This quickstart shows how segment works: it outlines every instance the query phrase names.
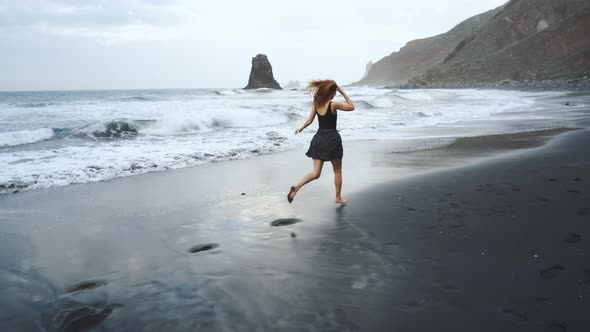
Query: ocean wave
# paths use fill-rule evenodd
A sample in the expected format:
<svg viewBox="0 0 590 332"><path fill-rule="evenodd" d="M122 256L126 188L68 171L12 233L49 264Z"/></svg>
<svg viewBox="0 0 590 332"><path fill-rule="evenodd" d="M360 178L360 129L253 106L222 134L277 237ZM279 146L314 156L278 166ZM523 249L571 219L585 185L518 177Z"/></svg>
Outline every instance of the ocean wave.
<svg viewBox="0 0 590 332"><path fill-rule="evenodd" d="M157 98L145 96L131 96L129 97L124 97L119 100L124 101L141 101L139 102L146 101L156 101L159 99Z"/></svg>
<svg viewBox="0 0 590 332"><path fill-rule="evenodd" d="M270 88L257 88L259 89L254 89L248 90L249 92L258 93L273 93L278 91L282 91L283 90L279 90Z"/></svg>
<svg viewBox="0 0 590 332"><path fill-rule="evenodd" d="M50 128L41 128L34 130L25 130L12 132L8 132L0 133L0 147L8 147L29 144L42 141L51 139L55 136L55 132Z"/></svg>
<svg viewBox="0 0 590 332"><path fill-rule="evenodd" d="M383 95L368 99L362 99L354 101L355 104L363 108L373 109L376 108L386 108L393 107L398 104L409 100L398 95Z"/></svg>
<svg viewBox="0 0 590 332"><path fill-rule="evenodd" d="M290 149L297 145L296 141L288 138L292 131L272 130L252 130L252 136L244 140L242 136L238 139L213 139L197 144L191 140L160 141L165 145L149 145L144 142L152 142L149 138L144 141L145 137L127 141L116 146L99 142L90 149L85 146L74 146L30 152L19 152L9 155L0 155L0 163L4 162L8 166L0 174L0 195L70 184L97 182L152 172L196 166L213 162L241 159Z"/></svg>
<svg viewBox="0 0 590 332"><path fill-rule="evenodd" d="M47 102L42 102L38 103L30 103L16 104L15 107L22 108L41 108L49 106L57 105L57 103Z"/></svg>
<svg viewBox="0 0 590 332"><path fill-rule="evenodd" d="M294 116L287 112L243 108L230 110L219 110L214 112L185 114L170 114L163 118L156 121L141 129L141 133L161 136L162 135L168 136L194 134L219 130L226 128L254 128L280 125L293 120Z"/></svg>
<svg viewBox="0 0 590 332"><path fill-rule="evenodd" d="M20 96L5 100L0 106L3 131L29 130L16 133L0 133L0 147L31 143L14 148L3 148L0 156L0 194L77 183L93 182L155 171L193 166L216 161L245 158L305 146L313 136L317 123L296 137L292 132L305 121L311 107L311 98L303 93L268 90L269 94L262 94L258 91L219 88L194 91L129 92L72 93L68 95L32 94L27 100ZM339 115L339 128L344 139L384 139L411 138L417 135L472 135L505 127L503 119L511 119L507 126L512 127L513 119L536 119L543 121L559 116L562 120L560 104L538 99L543 97L519 92L467 90L409 90L357 89L351 88L350 95L359 111ZM73 107L17 108L17 104L31 103L31 107L45 107L37 103L55 101L60 105L71 104ZM579 106L563 110L571 110L568 116L579 116ZM584 100L568 97L564 101L582 105ZM480 126L478 121L490 121L492 128ZM472 129L463 126L473 120L477 121ZM159 100L153 103L141 102L152 98ZM337 101L344 102L342 96L337 96ZM530 127L529 120L522 126ZM33 143L44 139L48 140L41 143ZM127 96L127 103L120 100Z"/></svg>
<svg viewBox="0 0 590 332"><path fill-rule="evenodd" d="M366 108L370 109L377 108L377 107L370 103L366 101L362 100L359 100L354 102L356 106L358 106L362 108Z"/></svg>
<svg viewBox="0 0 590 332"><path fill-rule="evenodd" d="M393 99L388 96L381 96L370 100L366 102L371 105L375 108L386 108L395 106L396 104Z"/></svg>
<svg viewBox="0 0 590 332"><path fill-rule="evenodd" d="M89 124L80 128L75 132L74 136L83 137L88 137L94 139L106 139L123 138L132 137L138 135L138 126L130 120L111 120L109 121L101 121Z"/></svg>
<svg viewBox="0 0 590 332"><path fill-rule="evenodd" d="M404 97L401 95L399 90L393 90L388 92L382 95L387 96L392 96L392 97L406 100L410 100L409 99Z"/></svg>
<svg viewBox="0 0 590 332"><path fill-rule="evenodd" d="M400 104L407 104L412 102L421 101L426 101L431 100L429 95L422 93L405 94L403 95L397 92L390 92L374 97L373 98L363 99L355 101L355 104L359 104L361 107L370 108L387 108L394 107Z"/></svg>
<svg viewBox="0 0 590 332"><path fill-rule="evenodd" d="M244 91L242 90L223 90L219 91L215 90L210 92L212 93L211 94L219 96L234 96L242 94L244 94Z"/></svg>

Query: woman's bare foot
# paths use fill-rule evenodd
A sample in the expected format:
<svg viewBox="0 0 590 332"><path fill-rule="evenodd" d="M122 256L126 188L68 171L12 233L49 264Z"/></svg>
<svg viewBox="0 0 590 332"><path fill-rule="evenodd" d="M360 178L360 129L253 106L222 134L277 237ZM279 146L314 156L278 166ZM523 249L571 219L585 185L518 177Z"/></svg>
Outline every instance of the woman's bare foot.
<svg viewBox="0 0 590 332"><path fill-rule="evenodd" d="M336 197L335 203L338 204L345 205L347 204L347 200L345 200L341 197L337 198Z"/></svg>
<svg viewBox="0 0 590 332"><path fill-rule="evenodd" d="M293 200L296 193L296 190L294 186L293 185L290 189L290 191L287 196L288 202L291 203L292 203Z"/></svg>

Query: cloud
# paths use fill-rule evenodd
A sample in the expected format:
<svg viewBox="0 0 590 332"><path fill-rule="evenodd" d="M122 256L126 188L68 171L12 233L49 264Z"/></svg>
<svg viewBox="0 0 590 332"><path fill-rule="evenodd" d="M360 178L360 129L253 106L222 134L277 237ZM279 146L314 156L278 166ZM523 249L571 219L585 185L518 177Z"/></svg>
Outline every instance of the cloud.
<svg viewBox="0 0 590 332"><path fill-rule="evenodd" d="M188 19L186 11L173 1L132 1L128 0L107 2L103 1L55 1L26 0L17 2L0 4L0 20L1 28L0 33L10 30L32 31L40 36L44 34L95 39L98 43L109 44L124 42L159 40L165 38L171 38L181 33L180 25Z"/></svg>
<svg viewBox="0 0 590 332"><path fill-rule="evenodd" d="M266 53L274 67L275 75L279 81L302 80L319 77L332 77L340 82L347 83L360 79L368 60L375 61L397 50L408 41L444 32L468 17L500 5L504 0L442 0L435 2L428 0L375 0L363 2L350 0L328 1L306 0L293 1L259 0L252 2L222 0L210 1L172 0L34 0L7 1L0 0L0 43L3 47L0 57L0 89L15 89L29 86L34 89L208 87L236 87L245 85L251 57L258 53Z"/></svg>

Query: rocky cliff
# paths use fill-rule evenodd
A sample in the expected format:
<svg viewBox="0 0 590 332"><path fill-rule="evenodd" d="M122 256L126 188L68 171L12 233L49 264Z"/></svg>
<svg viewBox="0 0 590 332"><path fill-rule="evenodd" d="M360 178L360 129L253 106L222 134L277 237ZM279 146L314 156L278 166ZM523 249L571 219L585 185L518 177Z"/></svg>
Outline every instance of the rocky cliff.
<svg viewBox="0 0 590 332"><path fill-rule="evenodd" d="M266 55L262 54L259 54L252 58L252 65L250 74L248 84L244 89L254 89L263 88L282 89L278 82L274 79L272 67Z"/></svg>
<svg viewBox="0 0 590 332"><path fill-rule="evenodd" d="M362 78L363 79L365 79L369 74L370 70L374 63L371 61L369 61L365 67L365 72Z"/></svg>
<svg viewBox="0 0 590 332"><path fill-rule="evenodd" d="M424 74L426 70L442 62L456 47L462 40L473 35L473 33L489 22L501 9L501 7L470 18L462 22L448 32L432 37L411 41L399 50L383 58L370 66L368 71L362 79L353 85L398 85L406 83L411 78Z"/></svg>
<svg viewBox="0 0 590 332"><path fill-rule="evenodd" d="M590 43L587 38L590 34L590 2L586 0L511 0L490 22L471 37L462 41L443 63L430 69L423 75L411 80L411 86L449 87L511 85L519 82L525 85L533 85L532 82L558 80L586 80L590 73Z"/></svg>

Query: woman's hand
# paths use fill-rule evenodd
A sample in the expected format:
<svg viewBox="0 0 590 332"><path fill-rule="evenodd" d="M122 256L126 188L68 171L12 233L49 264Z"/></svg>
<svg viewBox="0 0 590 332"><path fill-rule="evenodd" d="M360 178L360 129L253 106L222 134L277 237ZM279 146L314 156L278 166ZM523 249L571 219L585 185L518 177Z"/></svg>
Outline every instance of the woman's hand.
<svg viewBox="0 0 590 332"><path fill-rule="evenodd" d="M355 109L354 105L346 93L342 90L340 86L337 86L337 90L345 99L346 100L346 104L345 104L338 102L334 102L333 105L339 110L347 111L351 111Z"/></svg>
<svg viewBox="0 0 590 332"><path fill-rule="evenodd" d="M295 135L299 134L302 130L303 129L296 129L295 131Z"/></svg>

